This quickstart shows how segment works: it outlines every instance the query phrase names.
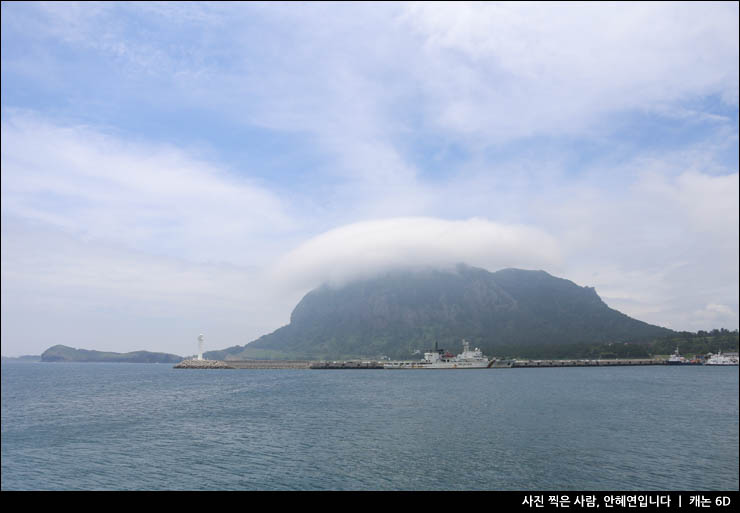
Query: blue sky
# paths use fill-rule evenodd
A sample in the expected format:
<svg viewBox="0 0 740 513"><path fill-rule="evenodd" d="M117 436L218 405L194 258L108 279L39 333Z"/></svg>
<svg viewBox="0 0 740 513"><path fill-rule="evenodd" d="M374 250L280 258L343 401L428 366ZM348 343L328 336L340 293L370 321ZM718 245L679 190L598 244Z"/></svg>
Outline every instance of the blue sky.
<svg viewBox="0 0 740 513"><path fill-rule="evenodd" d="M504 267L541 269L595 289L610 306L639 319L680 330L738 328L738 3L195 3L54 3L2 3L2 354L37 354L55 343L112 351L149 350L191 354L201 331L211 349L244 344L287 323L292 308L305 292L325 281L337 283L402 265L446 266L461 261L494 271Z"/></svg>

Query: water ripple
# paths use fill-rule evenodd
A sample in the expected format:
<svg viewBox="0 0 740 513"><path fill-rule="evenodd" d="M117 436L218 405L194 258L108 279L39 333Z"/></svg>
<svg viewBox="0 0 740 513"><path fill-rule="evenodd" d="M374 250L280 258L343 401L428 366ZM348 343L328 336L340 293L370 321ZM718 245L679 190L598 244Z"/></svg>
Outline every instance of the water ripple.
<svg viewBox="0 0 740 513"><path fill-rule="evenodd" d="M452 490L475 489L707 490L738 489L738 370L722 368L509 369L474 372L300 371L181 371L162 365L92 364L2 364L2 489L163 490Z"/></svg>

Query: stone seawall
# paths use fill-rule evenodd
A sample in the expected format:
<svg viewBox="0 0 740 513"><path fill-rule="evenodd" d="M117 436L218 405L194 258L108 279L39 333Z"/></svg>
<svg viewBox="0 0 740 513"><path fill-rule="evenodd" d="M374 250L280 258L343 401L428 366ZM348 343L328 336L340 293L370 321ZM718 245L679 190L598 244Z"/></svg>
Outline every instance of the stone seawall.
<svg viewBox="0 0 740 513"><path fill-rule="evenodd" d="M364 361L360 362L356 361L338 361L330 362L322 361L320 362L313 362L310 366L311 369L382 369L384 368L382 364L376 361Z"/></svg>
<svg viewBox="0 0 740 513"><path fill-rule="evenodd" d="M174 368L179 369L234 369L235 367L231 366L226 363L222 361L212 360L198 360L190 359L188 360L184 360L176 365L175 364Z"/></svg>
<svg viewBox="0 0 740 513"><path fill-rule="evenodd" d="M328 369L383 369L382 363L373 361L359 361L326 362L298 360L230 360L225 361L209 360L197 360L189 359L181 362L173 367L180 369ZM665 360L657 359L615 359L611 360L495 360L489 368L521 368L544 367L603 366L649 365L665 365Z"/></svg>
<svg viewBox="0 0 740 513"><path fill-rule="evenodd" d="M242 369L308 369L312 362L311 361L297 360L229 360L225 362L233 368Z"/></svg>
<svg viewBox="0 0 740 513"><path fill-rule="evenodd" d="M666 360L656 359L608 359L606 360L515 360L511 361L511 367L519 368L524 367L552 367L595 366L624 366L647 365L664 365Z"/></svg>

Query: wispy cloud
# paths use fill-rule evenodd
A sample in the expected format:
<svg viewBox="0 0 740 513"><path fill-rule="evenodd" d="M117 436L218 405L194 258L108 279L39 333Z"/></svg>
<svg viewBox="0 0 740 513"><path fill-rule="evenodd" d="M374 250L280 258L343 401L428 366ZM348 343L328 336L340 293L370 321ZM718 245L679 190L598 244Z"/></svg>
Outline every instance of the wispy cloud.
<svg viewBox="0 0 740 513"><path fill-rule="evenodd" d="M279 197L249 178L249 170L224 169L172 146L129 141L83 126L58 126L36 116L20 113L2 121L2 209L3 215L41 222L82 237L114 242L126 247L199 260L222 260L227 254L230 261L244 263L264 261L265 236L288 232L298 226L288 212L289 208ZM250 243L256 238L263 240L259 249Z"/></svg>
<svg viewBox="0 0 740 513"><path fill-rule="evenodd" d="M411 4L405 18L421 40L426 58L419 62L420 74L427 78L429 102L441 126L460 133L504 139L541 134L570 134L609 133L610 127L602 122L605 114L627 110L663 108L692 96L717 94L729 104L738 105L738 5L718 2L709 4L693 3L663 5L652 3L620 3L598 4L561 3Z"/></svg>

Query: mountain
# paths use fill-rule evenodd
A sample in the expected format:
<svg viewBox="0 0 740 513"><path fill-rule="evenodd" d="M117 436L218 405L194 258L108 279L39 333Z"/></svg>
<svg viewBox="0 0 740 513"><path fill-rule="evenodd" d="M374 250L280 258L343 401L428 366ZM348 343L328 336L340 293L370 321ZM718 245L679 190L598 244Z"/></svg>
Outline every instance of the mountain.
<svg viewBox="0 0 740 513"><path fill-rule="evenodd" d="M104 352L92 350L76 349L62 345L56 345L46 350L41 356L41 362L104 362L127 363L177 363L183 360L183 357L171 354L142 351L124 353Z"/></svg>
<svg viewBox="0 0 740 513"><path fill-rule="evenodd" d="M454 271L427 270L391 272L376 278L357 281L338 288L323 286L308 293L293 310L289 324L246 345L206 353L205 357L221 359L264 358L319 358L330 359L387 356L393 358L407 358L436 344L452 351L460 350L463 337L489 355L497 355L497 349L539 345L599 344L641 340L673 334L671 330L639 321L608 307L591 287L581 287L568 280L555 277L543 271L509 269L493 272L460 264Z"/></svg>

